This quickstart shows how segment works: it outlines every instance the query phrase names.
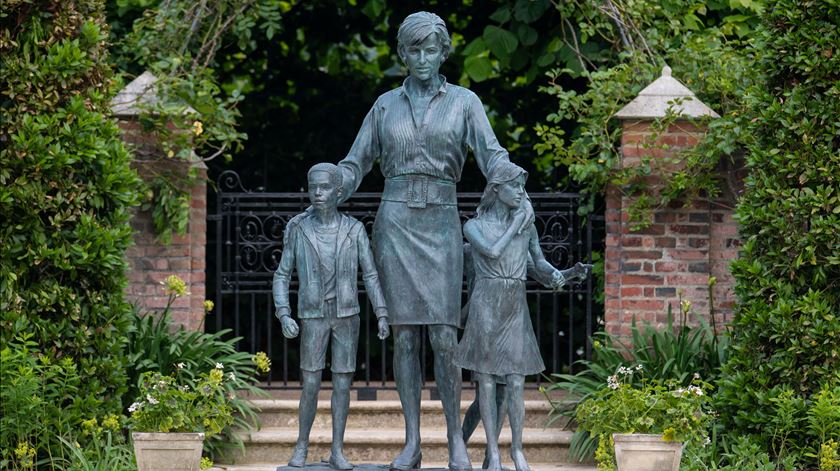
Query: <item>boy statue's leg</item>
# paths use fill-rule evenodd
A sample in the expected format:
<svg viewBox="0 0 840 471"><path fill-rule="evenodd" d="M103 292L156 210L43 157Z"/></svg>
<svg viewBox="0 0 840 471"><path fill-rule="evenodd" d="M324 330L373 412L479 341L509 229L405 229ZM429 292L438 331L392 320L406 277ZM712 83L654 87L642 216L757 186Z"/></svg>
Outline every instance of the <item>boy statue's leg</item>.
<svg viewBox="0 0 840 471"><path fill-rule="evenodd" d="M342 470L348 470L353 469L353 465L346 459L343 453L344 449L344 436L349 409L350 395L350 388L352 381L353 373L333 373L332 377L333 389L331 400L332 424L332 441L331 455L329 459L329 464L333 469Z"/></svg>
<svg viewBox="0 0 840 471"><path fill-rule="evenodd" d="M350 397L350 389L356 366L357 350L359 335L360 320L358 315L337 319L333 302L329 307L329 316L331 324L332 359L331 363L333 390L331 398L332 430L332 444L329 462L330 467L337 470L351 470L354 466L344 457L344 436L349 409Z"/></svg>
<svg viewBox="0 0 840 471"><path fill-rule="evenodd" d="M299 409L299 433L292 457L288 464L292 467L304 467L306 460L308 449L310 432L313 424L317 409L318 394L320 390L322 371L311 371L301 370L302 388Z"/></svg>

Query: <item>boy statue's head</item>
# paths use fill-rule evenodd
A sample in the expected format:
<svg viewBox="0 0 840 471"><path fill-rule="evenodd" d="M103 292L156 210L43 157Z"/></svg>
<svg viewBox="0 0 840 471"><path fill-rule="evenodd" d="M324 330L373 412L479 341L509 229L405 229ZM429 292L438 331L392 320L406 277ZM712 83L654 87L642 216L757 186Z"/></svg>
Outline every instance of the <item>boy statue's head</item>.
<svg viewBox="0 0 840 471"><path fill-rule="evenodd" d="M316 209L327 209L336 208L343 192L342 185L342 178L340 170L336 165L328 163L318 163L311 167L308 173L308 190L311 204Z"/></svg>

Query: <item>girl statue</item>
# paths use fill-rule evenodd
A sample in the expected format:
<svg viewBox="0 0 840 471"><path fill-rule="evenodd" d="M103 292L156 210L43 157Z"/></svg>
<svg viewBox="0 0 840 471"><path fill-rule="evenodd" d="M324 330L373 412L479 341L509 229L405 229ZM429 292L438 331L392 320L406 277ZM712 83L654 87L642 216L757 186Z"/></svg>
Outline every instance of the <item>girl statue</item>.
<svg viewBox="0 0 840 471"><path fill-rule="evenodd" d="M544 366L531 322L526 297L525 279L529 271L529 259L533 261L534 278L545 281L548 286L558 289L573 279L585 279L591 266L580 263L565 271L557 270L546 261L540 248L538 235L533 222L520 231L528 216L522 207L527 172L510 162L500 162L490 170L487 185L477 210L477 216L464 224L464 233L471 246L473 269L475 273L464 334L455 352L454 363L458 366L475 372L479 385L478 394L480 413L487 438L486 470L501 471L496 419L496 396L497 378L502 377L505 383L508 415L512 433L511 455L517 471L530 471L522 450L522 434L524 419L523 389L525 376L540 373Z"/></svg>

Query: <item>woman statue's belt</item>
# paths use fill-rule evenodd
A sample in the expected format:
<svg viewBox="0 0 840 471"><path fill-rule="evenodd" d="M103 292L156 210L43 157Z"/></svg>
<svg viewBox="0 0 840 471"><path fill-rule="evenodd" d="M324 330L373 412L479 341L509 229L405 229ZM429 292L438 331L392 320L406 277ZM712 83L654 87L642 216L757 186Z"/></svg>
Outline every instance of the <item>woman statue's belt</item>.
<svg viewBox="0 0 840 471"><path fill-rule="evenodd" d="M405 175L386 179L382 197L382 201L401 202L406 203L409 208L424 208L428 205L457 205L456 187L455 183L422 175Z"/></svg>

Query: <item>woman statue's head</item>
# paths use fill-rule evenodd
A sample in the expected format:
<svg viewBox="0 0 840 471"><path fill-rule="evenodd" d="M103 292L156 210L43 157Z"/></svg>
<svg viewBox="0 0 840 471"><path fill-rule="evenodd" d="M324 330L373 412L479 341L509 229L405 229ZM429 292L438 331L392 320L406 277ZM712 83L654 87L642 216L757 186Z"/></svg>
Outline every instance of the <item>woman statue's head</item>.
<svg viewBox="0 0 840 471"><path fill-rule="evenodd" d="M489 175L487 176L488 182L477 209L477 215L480 217L488 211L495 205L497 201L512 209L519 207L522 199L525 195L524 184L527 179L528 173L520 167L512 163L503 161L496 164L490 171Z"/></svg>
<svg viewBox="0 0 840 471"><path fill-rule="evenodd" d="M407 16L400 26L397 34L398 44L398 54L409 69L412 76L422 81L428 80L437 76L440 65L448 57L451 47L451 40L443 20L435 14L427 12L418 12Z"/></svg>

